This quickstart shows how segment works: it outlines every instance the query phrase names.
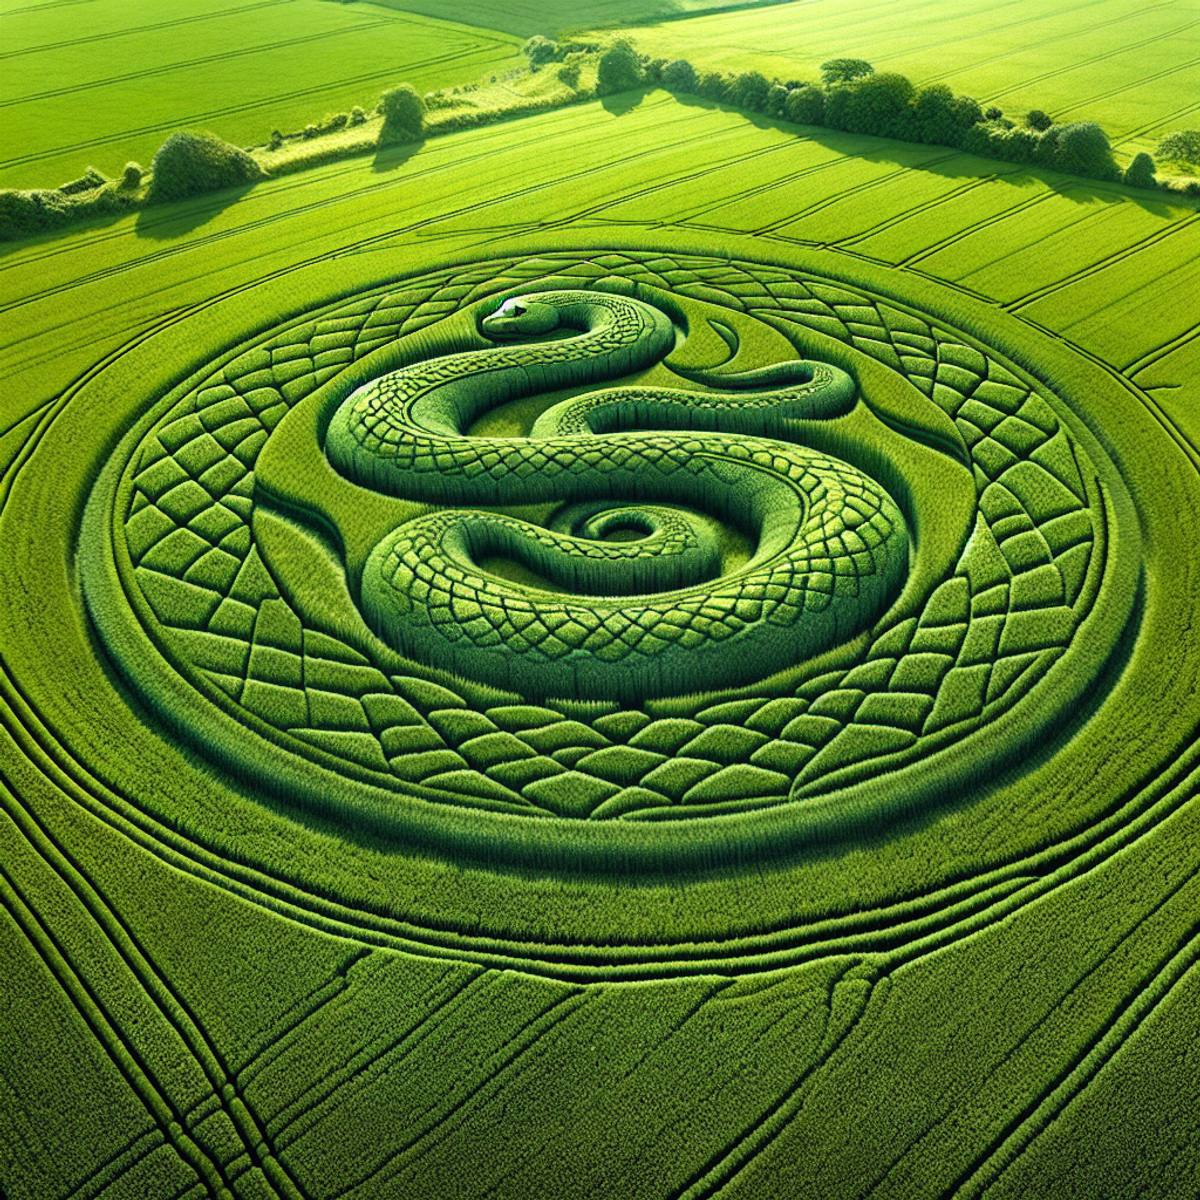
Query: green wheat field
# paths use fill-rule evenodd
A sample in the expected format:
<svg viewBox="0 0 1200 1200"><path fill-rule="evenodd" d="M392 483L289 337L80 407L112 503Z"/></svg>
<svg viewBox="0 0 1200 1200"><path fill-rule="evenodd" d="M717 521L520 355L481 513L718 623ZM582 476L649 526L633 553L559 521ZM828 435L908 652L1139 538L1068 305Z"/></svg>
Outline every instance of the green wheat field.
<svg viewBox="0 0 1200 1200"><path fill-rule="evenodd" d="M1200 1187L1200 133L1200 12L1187 0L714 2L703 0L0 0L0 1200L541 1200L1183 1200Z"/></svg>

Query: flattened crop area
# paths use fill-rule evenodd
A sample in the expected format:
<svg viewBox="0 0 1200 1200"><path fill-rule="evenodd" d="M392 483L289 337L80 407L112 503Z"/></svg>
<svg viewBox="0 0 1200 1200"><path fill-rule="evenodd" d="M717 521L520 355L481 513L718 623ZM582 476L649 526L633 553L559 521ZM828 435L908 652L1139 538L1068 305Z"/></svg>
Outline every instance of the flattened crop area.
<svg viewBox="0 0 1200 1200"><path fill-rule="evenodd" d="M1189 1195L1200 1169L1197 1084L1200 720L1194 553L1200 522L1194 208L951 151L788 127L652 92L633 105L584 105L320 168L9 249L0 261L4 393L0 434L0 964L0 1190L17 1197L1000 1197ZM454 675L366 627L357 590L373 548L394 524L454 508L339 474L319 439L358 384L450 354L492 355L486 321L506 297L528 305L577 291L624 315L655 311L676 327L675 348L597 385L682 390L699 406L740 376L803 356L851 377L853 406L803 415L775 436L867 475L897 505L914 550L883 615L849 612L839 638L808 660L631 694L565 696L466 666ZM714 472L787 472L789 459L698 419L638 453L707 456ZM589 389L556 383L550 396L517 394L439 453L446 461L492 427L535 450L534 421ZM865 571L863 537L833 523L805 588ZM756 550L735 499L711 512L733 572ZM561 533L553 506L499 499L481 507ZM528 341L547 388L558 341ZM754 624L742 598L706 620ZM464 624L492 604L473 575Z"/></svg>

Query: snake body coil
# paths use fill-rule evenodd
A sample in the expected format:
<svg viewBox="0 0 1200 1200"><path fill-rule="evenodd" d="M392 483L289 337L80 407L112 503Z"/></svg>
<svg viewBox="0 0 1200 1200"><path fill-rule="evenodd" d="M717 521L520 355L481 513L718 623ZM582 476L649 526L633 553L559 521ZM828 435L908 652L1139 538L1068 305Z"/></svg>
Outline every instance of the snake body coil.
<svg viewBox="0 0 1200 1200"><path fill-rule="evenodd" d="M368 623L394 648L423 661L528 694L633 699L655 694L737 685L810 656L869 626L896 592L907 570L908 540L902 515L881 486L847 463L784 441L790 420L838 417L855 404L853 380L828 364L797 362L719 379L724 393L641 387L608 388L562 401L541 415L528 438L468 437L463 432L479 414L513 398L609 380L651 366L675 346L670 318L641 301L608 293L555 291L511 299L481 323L485 335L498 339L574 330L557 340L468 351L401 368L357 389L339 406L326 435L326 453L338 471L363 487L442 505L514 505L553 501L572 504L576 519L565 532L492 513L454 509L411 520L385 537L369 556L360 587ZM722 576L718 526L707 512L751 531L756 544L748 562ZM561 591L516 584L479 569L478 561L496 553L518 560ZM615 527L641 535L630 541L602 541Z"/></svg>

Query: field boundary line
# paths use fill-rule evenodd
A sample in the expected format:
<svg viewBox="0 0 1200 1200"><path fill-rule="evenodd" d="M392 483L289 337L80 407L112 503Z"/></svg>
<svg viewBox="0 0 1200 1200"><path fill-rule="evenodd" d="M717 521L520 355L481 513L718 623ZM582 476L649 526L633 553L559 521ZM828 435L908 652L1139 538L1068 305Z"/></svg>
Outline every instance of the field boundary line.
<svg viewBox="0 0 1200 1200"><path fill-rule="evenodd" d="M1186 875L1126 930L1106 953L1100 957L1069 986L1000 1058L976 1084L979 1089L993 1079L1005 1066L1055 1015L1082 986L1107 964L1108 960L1186 887L1193 882L1192 876ZM947 1112L928 1122L892 1160L878 1176L862 1200L869 1200L885 1185L893 1170L904 1161L915 1147L935 1133L953 1113ZM958 1195L966 1177L974 1168L969 1166L939 1196L939 1200L945 1200ZM1024 1116L1017 1116L993 1140L991 1147L999 1146L1012 1130L1024 1122ZM1094 1043L1075 1054L1064 1072L1070 1075L1076 1065L1094 1049ZM1040 1105L1049 1092L1043 1091L1026 1106L1026 1113ZM1112 1024L1106 1021L1095 1041L1101 1040ZM993 1153L990 1147L975 1162L985 1161ZM1174 956L1179 948L1178 941L1168 956ZM1060 1071L1059 1080L1066 1076ZM1056 1081L1051 1090L1058 1086Z"/></svg>
<svg viewBox="0 0 1200 1200"><path fill-rule="evenodd" d="M444 1127L467 1109L487 1102L493 1094L507 1085L507 1074L516 1067L520 1060L554 1028L587 1005L589 997L586 992L574 989L536 1016L531 1018L496 1051L490 1057L508 1052L508 1056L495 1069L455 1102L420 1133L386 1155L382 1162L364 1177L329 1194L326 1200L340 1200L350 1192L371 1184L375 1187L394 1179L405 1171L409 1164L405 1159L423 1143L427 1143L415 1157L443 1141L449 1134Z"/></svg>
<svg viewBox="0 0 1200 1200"><path fill-rule="evenodd" d="M337 30L272 42L256 46L239 48L198 58L180 61L128 74L87 81L76 85L0 100L0 109L88 91L208 65L295 46L319 42L396 23L385 19L371 21Z"/></svg>
<svg viewBox="0 0 1200 1200"><path fill-rule="evenodd" d="M1158 363L1159 361L1196 338L1200 331L1200 324L1191 327L1164 344L1150 351L1141 358L1123 368L1122 373L1128 378L1132 379Z"/></svg>
<svg viewBox="0 0 1200 1200"><path fill-rule="evenodd" d="M701 1170L691 1176L683 1188L672 1193L671 1200L709 1200L721 1192L766 1150L803 1109L808 1085L815 1075L861 1028L862 1018L876 998L882 1003L890 989L890 980L885 976L864 980L867 990L859 1001L853 1018L826 1049L823 1045L813 1060L784 1094L729 1143L724 1151L711 1157ZM827 1002L826 1031L831 1016L835 990L848 972L849 968L830 984Z"/></svg>
<svg viewBox="0 0 1200 1200"><path fill-rule="evenodd" d="M1058 280L1000 305L1008 311L1015 313L1021 308L1039 301L1129 258L1194 225L1200 218L1200 211L1188 217L1158 229L1135 242L1124 246L1105 257Z"/></svg>
<svg viewBox="0 0 1200 1200"><path fill-rule="evenodd" d="M182 114L169 120L150 125L119 131L113 135L46 149L35 154L26 154L0 160L0 169L26 165L40 160L85 150L92 150L137 136L175 130L188 125L209 122L216 118L249 112L278 102L302 99L320 94L327 90L329 84L322 84L250 102L197 113ZM396 73L393 68L340 79L338 84L347 86L394 78ZM452 61L462 56L461 50L407 64L406 69L411 71Z"/></svg>
<svg viewBox="0 0 1200 1200"><path fill-rule="evenodd" d="M1063 1111L1121 1051L1125 1042L1132 1037L1200 960L1200 921L1196 921L1177 941L1169 956L1159 962L1151 979L1138 985L1120 1001L1093 1045L1064 1070L1054 1088L1047 1093L1016 1122L1010 1124L1002 1140L994 1141L985 1153L954 1186L943 1193L939 1200L961 1197L965 1200L974 1200L1003 1176L1060 1115Z"/></svg>
<svg viewBox="0 0 1200 1200"><path fill-rule="evenodd" d="M264 8L274 7L292 2L292 0L259 0L255 2L216 12L208 12L164 22L80 37L8 51L0 51L0 61L25 55L39 53L107 40L111 40L182 25L206 22L229 15L236 15ZM40 11L57 6L53 4L33 5L27 10L12 10L6 14L10 16L23 11Z"/></svg>
<svg viewBox="0 0 1200 1200"><path fill-rule="evenodd" d="M937 82L1007 59L1020 56L1032 50L1037 50L1061 41L1077 41L1099 30L1128 23L1131 15L1125 15L1035 42L1024 44L1016 49L975 61L968 68L958 68L923 78L922 86ZM1105 59L1128 50L1139 49L1170 37L1175 37L1186 30L1200 24L1200 20L1193 20L1166 32L1147 38L1140 42L1127 44L1109 53L1078 62L1075 66L1085 66ZM1138 10L1138 18L1157 9L1173 7L1169 4L1156 4ZM1059 72L1049 72L1047 77Z"/></svg>
<svg viewBox="0 0 1200 1200"><path fill-rule="evenodd" d="M75 1010L151 1115L176 1152L206 1186L210 1195L221 1200L233 1200L221 1168L182 1128L179 1114L163 1090L147 1071L119 1028L111 1020L88 986L72 967L50 931L0 863L0 894L4 900L4 906ZM7 780L0 776L0 793L8 793Z"/></svg>
<svg viewBox="0 0 1200 1200"><path fill-rule="evenodd" d="M150 962L135 936L128 930L100 890L84 876L70 856L26 806L8 802L9 788L0 789L0 803L47 870L58 877L102 934L117 959L136 980L153 1010L179 1039L198 1066L249 1154L257 1156L265 1175L286 1200L303 1200L303 1193L272 1152L270 1142L256 1122L222 1056L197 1019L162 974ZM176 1119L184 1119L181 1110Z"/></svg>

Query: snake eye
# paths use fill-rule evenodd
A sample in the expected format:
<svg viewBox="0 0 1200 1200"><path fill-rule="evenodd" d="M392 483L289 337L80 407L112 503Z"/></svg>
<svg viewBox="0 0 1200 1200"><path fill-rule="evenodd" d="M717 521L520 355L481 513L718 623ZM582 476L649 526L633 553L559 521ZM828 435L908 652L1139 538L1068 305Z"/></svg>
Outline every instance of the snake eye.
<svg viewBox="0 0 1200 1200"><path fill-rule="evenodd" d="M510 315L517 317L524 315L528 311L525 307L517 303L513 303L509 310Z"/></svg>

